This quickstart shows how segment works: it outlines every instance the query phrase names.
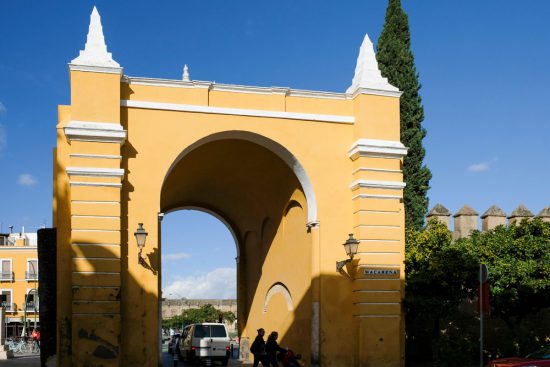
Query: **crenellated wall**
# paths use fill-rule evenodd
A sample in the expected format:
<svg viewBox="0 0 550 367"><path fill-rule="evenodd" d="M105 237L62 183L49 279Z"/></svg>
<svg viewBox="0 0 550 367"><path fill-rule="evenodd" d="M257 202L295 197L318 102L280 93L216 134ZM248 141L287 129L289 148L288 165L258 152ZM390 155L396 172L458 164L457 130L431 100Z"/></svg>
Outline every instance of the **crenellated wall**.
<svg viewBox="0 0 550 367"><path fill-rule="evenodd" d="M453 239L456 239L468 236L473 230L487 231L492 229L499 225L504 225L518 223L523 219L532 219L535 215L521 203L509 216L501 209L495 205L486 210L481 216L472 208L465 204L459 211L452 215L450 211L442 205L438 203L427 214L426 219L436 218L442 222L451 230L450 221L451 215L454 219ZM550 205L540 211L536 216L540 218L546 222L550 222ZM481 218L481 227L479 224L479 218Z"/></svg>
<svg viewBox="0 0 550 367"><path fill-rule="evenodd" d="M181 314L185 310L196 308L200 308L208 304L221 311L226 312L230 311L237 315L237 299L166 299L162 301L162 318L167 319Z"/></svg>

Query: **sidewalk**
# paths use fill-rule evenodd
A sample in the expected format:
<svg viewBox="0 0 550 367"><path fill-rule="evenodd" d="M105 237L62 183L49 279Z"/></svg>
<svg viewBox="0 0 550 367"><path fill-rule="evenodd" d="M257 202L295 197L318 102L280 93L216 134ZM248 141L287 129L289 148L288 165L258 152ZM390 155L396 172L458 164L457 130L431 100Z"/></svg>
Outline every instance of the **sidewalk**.
<svg viewBox="0 0 550 367"><path fill-rule="evenodd" d="M0 366L17 366L36 367L40 367L40 356L37 354L27 355L16 355L13 359L5 360L0 360Z"/></svg>

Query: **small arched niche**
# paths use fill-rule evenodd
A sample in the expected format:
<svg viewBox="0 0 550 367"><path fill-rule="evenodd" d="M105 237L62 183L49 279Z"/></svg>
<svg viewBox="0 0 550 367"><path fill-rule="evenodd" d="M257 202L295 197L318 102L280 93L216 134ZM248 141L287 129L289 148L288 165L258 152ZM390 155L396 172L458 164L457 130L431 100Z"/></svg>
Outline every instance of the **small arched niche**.
<svg viewBox="0 0 550 367"><path fill-rule="evenodd" d="M293 311L294 307L291 295L287 287L282 283L274 283L270 288L266 294L264 302L263 312L266 313L268 308L269 303L272 297L277 294L281 294L286 302L288 311Z"/></svg>

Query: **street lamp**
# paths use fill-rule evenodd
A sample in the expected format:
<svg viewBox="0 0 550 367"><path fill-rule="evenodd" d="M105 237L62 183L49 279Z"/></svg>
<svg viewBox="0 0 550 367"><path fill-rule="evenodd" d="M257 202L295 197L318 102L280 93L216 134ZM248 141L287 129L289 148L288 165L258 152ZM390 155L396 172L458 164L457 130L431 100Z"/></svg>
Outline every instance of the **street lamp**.
<svg viewBox="0 0 550 367"><path fill-rule="evenodd" d="M348 238L343 245L346 253L349 257L350 258L342 261L337 261L336 264L336 268L337 272L341 273L344 266L352 261L354 256L357 254L359 242L358 240L354 238L352 233L350 233Z"/></svg>
<svg viewBox="0 0 550 367"><path fill-rule="evenodd" d="M148 234L144 228L143 227L143 223L138 223L138 227L134 235L136 239L137 246L139 250L138 257L138 263L141 263L143 260L141 255L144 247L145 246L146 238Z"/></svg>
<svg viewBox="0 0 550 367"><path fill-rule="evenodd" d="M33 298L34 320L34 331L37 327L37 311L38 313L37 304L39 299L38 286L37 282L38 280L38 273L32 261L28 263L31 265L33 272L32 272L35 283L35 288L30 289L27 293L25 297L24 312L23 318L24 322L23 323L22 336L26 336L27 314L27 310L29 302L28 303L28 298L33 292Z"/></svg>

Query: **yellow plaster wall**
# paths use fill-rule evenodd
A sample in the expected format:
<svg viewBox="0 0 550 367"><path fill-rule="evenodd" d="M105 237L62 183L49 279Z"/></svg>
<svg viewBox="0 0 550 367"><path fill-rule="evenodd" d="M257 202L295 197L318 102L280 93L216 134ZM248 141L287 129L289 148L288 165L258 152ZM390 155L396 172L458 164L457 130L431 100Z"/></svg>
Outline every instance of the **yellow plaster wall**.
<svg viewBox="0 0 550 367"><path fill-rule="evenodd" d="M38 256L36 247L24 246L24 241L18 239L15 246L0 246L0 259L11 259L13 280L0 280L0 289L7 289L12 291L12 304L16 304L11 311L6 310L6 317L22 317L24 312L25 299L28 289L38 288L38 280L26 280L27 264L27 260L37 260ZM34 318L34 312L29 309L28 312L29 318L32 313Z"/></svg>
<svg viewBox="0 0 550 367"><path fill-rule="evenodd" d="M399 99L362 94L351 100L293 97L271 94L238 93L160 86L121 83L118 74L85 73L72 71L71 76L71 96L70 119L95 122L120 122L128 135L122 146L117 143L66 141L63 131L58 129L55 194L60 270L59 291L60 366L70 365L67 349L67 327L72 318L73 350L72 364L81 366L93 359L88 349L94 348L89 339L74 339L77 324L88 332L103 327L106 340L112 340L120 352L111 365L156 365L158 356L157 332L158 319L161 248L158 213L185 205L214 210L233 225L241 246L238 286L240 325L244 337L253 337L257 327L279 329L283 341L309 358L313 301L320 303L320 357L323 366L401 366L401 310L404 245L403 206L400 199L351 198L357 194L402 196L402 190L362 188L352 192L348 186L356 179L401 181L401 172L357 171L360 167L401 170L401 159L361 158L353 161L347 156L351 145L360 138L390 140L399 140ZM315 195L319 227L307 232L308 203L296 177L266 149L228 142L214 142L192 151L180 162L184 168L174 170L165 183L167 174L184 149L215 133L242 130L281 144L301 163L311 182ZM350 124L120 107L120 99L337 115L354 115L356 124ZM65 169L67 165L106 167L107 159L69 158L70 154L121 155L120 165L125 171L122 188L110 187L69 186ZM353 279L363 266L383 263L400 268L401 279L389 280L350 279L335 272L335 261L346 258L342 244L352 230L361 241L360 249L374 257L359 255L356 261L360 268L348 268ZM295 310L289 312L280 294L273 296L264 315L264 302L267 291L276 282L284 283L291 292ZM133 233L138 223L143 223L149 234L143 253L144 263L138 265ZM391 290L399 293L379 298L363 295L363 290ZM264 183L258 172L271 167L279 178ZM237 156L249 151L244 159L231 161L231 155L216 154L224 146ZM98 257L120 259L111 263L72 259L76 257ZM92 310L90 301L99 298L107 303ZM120 290L120 303L112 301L112 289ZM80 289L75 296L69 293L72 283ZM99 313L89 319L81 318L81 314ZM89 287L100 287L102 291L94 294ZM370 320L372 315L383 315L384 319ZM388 305L374 305L381 300L387 301ZM228 162L233 162L232 171L227 171ZM238 171L240 161L247 171ZM109 219L85 216L118 217ZM297 203L284 211L293 200ZM112 160L108 167L117 168Z"/></svg>
<svg viewBox="0 0 550 367"><path fill-rule="evenodd" d="M78 121L101 122L111 123L120 121L120 107L118 102L120 98L120 75L109 73L99 73L76 71L70 71L71 93L71 118Z"/></svg>
<svg viewBox="0 0 550 367"><path fill-rule="evenodd" d="M345 116L349 116L353 115L353 105L352 101L343 99L314 98L308 97L304 97L288 96L286 99L286 110L289 112L294 112L318 114L340 115Z"/></svg>
<svg viewBox="0 0 550 367"><path fill-rule="evenodd" d="M121 86L121 99L126 100L139 100L156 102L198 105L208 105L209 102L208 97L209 92L207 88L200 89L180 87L158 87L154 88L144 85L123 83Z"/></svg>
<svg viewBox="0 0 550 367"><path fill-rule="evenodd" d="M355 127L357 136L373 139L400 141L399 118L399 99L392 97L372 95L366 95L360 94L354 100L354 114L356 117Z"/></svg>

